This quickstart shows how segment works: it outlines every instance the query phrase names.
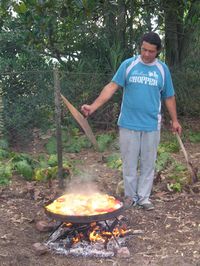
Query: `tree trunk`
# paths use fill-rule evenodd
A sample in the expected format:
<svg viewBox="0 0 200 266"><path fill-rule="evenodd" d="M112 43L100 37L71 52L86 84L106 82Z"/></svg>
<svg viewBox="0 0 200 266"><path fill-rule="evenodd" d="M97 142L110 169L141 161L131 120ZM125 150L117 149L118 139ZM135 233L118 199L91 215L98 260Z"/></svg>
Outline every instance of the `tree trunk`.
<svg viewBox="0 0 200 266"><path fill-rule="evenodd" d="M117 25L117 39L116 41L121 44L120 45L123 52L124 51L126 46L126 38L125 40L126 32L126 11L125 0L119 0L118 3L118 8Z"/></svg>
<svg viewBox="0 0 200 266"><path fill-rule="evenodd" d="M170 0L165 3L164 2L165 20L165 40L166 60L167 64L171 67L177 66L180 62L180 58L179 54L181 41L183 34L182 30L183 20L183 6L181 0Z"/></svg>
<svg viewBox="0 0 200 266"><path fill-rule="evenodd" d="M180 51L180 63L183 64L184 62L189 60L190 62L194 61L195 62L199 62L200 58L200 48L199 50L200 44L200 19L199 21L200 15L200 2L199 0L196 0L192 1L191 7L188 13L185 25L184 33L184 37L181 44Z"/></svg>

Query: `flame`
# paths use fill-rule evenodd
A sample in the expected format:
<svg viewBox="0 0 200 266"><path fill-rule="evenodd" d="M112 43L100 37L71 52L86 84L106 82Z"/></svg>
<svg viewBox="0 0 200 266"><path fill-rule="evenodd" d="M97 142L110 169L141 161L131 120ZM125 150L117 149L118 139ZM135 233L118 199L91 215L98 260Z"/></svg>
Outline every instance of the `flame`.
<svg viewBox="0 0 200 266"><path fill-rule="evenodd" d="M72 223L68 223L64 222L63 225L67 227L72 227L74 225Z"/></svg>
<svg viewBox="0 0 200 266"><path fill-rule="evenodd" d="M83 233L79 233L77 236L73 237L72 242L73 240L74 245L75 244L79 242L84 238L84 234Z"/></svg>
<svg viewBox="0 0 200 266"><path fill-rule="evenodd" d="M52 203L47 206L46 207L47 210L53 213L64 215L88 216L93 215L103 214L105 213L112 212L122 207L122 202L121 202L114 197L106 194L97 193L89 194L78 194L70 193L62 196L58 198Z"/></svg>
<svg viewBox="0 0 200 266"><path fill-rule="evenodd" d="M112 232L103 230L99 227L101 226L97 226L91 229L93 230L89 233L89 239L91 242L100 241L104 242L108 239L113 237L113 234L116 237L120 237L125 235L127 231L125 228L122 228L118 227L114 228Z"/></svg>
<svg viewBox="0 0 200 266"><path fill-rule="evenodd" d="M92 231L89 235L89 239L91 242L100 241L105 242L105 240L102 235L96 232L97 231Z"/></svg>
<svg viewBox="0 0 200 266"><path fill-rule="evenodd" d="M127 230L126 225L122 225L114 228L112 232L105 230L105 224L103 227L103 225L96 222L92 222L94 223L90 223L90 227L86 230L88 231L80 231L82 230L77 228L73 229L73 225L74 226L72 223L64 223L64 226L71 228L72 232L74 229L74 231L76 234L72 239L72 243L75 244L84 240L90 241L91 243L100 242L104 243L106 242L114 236L117 237L122 237L126 235L130 230Z"/></svg>

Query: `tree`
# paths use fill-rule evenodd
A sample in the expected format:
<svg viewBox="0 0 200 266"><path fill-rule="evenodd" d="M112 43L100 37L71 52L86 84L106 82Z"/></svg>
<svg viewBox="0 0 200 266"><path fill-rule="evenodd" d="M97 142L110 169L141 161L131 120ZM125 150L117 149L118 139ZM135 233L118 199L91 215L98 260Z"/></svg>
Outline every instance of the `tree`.
<svg viewBox="0 0 200 266"><path fill-rule="evenodd" d="M198 48L200 43L199 39L200 11L200 2L197 0L184 1L184 0L171 0L162 2L165 18L165 41L166 61L170 67L176 67L180 65L185 62L185 58L191 58L191 56L194 58L199 57L199 50Z"/></svg>

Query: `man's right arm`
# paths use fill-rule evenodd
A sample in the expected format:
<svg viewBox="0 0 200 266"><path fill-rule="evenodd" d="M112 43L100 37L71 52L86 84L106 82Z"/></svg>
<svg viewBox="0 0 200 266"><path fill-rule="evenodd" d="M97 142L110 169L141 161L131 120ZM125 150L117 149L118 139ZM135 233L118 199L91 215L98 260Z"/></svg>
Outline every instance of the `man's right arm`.
<svg viewBox="0 0 200 266"><path fill-rule="evenodd" d="M120 86L113 82L110 82L104 87L100 94L96 99L91 105L84 104L81 108L81 110L86 117L87 117L97 110L100 107L107 102L120 87Z"/></svg>

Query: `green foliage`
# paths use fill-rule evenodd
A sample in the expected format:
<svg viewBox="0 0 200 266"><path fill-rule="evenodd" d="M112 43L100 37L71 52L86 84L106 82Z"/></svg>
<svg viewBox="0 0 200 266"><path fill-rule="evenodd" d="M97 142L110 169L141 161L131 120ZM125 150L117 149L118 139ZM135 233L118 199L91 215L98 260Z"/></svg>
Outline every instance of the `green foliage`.
<svg viewBox="0 0 200 266"><path fill-rule="evenodd" d="M55 154L57 152L57 148L56 139L55 137L51 137L48 141L46 145L45 144L46 151L47 149L48 154Z"/></svg>
<svg viewBox="0 0 200 266"><path fill-rule="evenodd" d="M9 144L7 140L5 139L0 139L0 148L6 150L9 148Z"/></svg>
<svg viewBox="0 0 200 266"><path fill-rule="evenodd" d="M160 144L158 150L158 154L156 164L156 170L157 172L164 171L166 172L166 174L168 181L169 182L167 186L169 191L180 192L182 191L183 187L187 182L187 167L178 162L172 157L172 153L177 152L176 147L176 145L169 145L170 143L169 142L165 142Z"/></svg>
<svg viewBox="0 0 200 266"><path fill-rule="evenodd" d="M175 161L174 163L173 161L174 168L172 169L176 172L183 172L187 170L187 168L184 164L183 166L182 164Z"/></svg>
<svg viewBox="0 0 200 266"><path fill-rule="evenodd" d="M37 181L45 181L56 178L57 176L58 171L58 167L56 166L52 167L43 168L35 169L34 179Z"/></svg>
<svg viewBox="0 0 200 266"><path fill-rule="evenodd" d="M158 152L158 154L156 162L156 171L158 172L162 171L171 163L172 159L169 153L167 152Z"/></svg>
<svg viewBox="0 0 200 266"><path fill-rule="evenodd" d="M71 136L66 143L63 144L63 147L66 152L73 153L77 153L81 151L81 150L85 148L89 148L91 147L91 143L89 141L86 137L86 136L82 135L84 136Z"/></svg>
<svg viewBox="0 0 200 266"><path fill-rule="evenodd" d="M0 149L0 160L1 158L0 167L0 185L8 185L11 181L12 175L14 171L18 175L22 176L26 180L31 181L34 179L39 181L41 180L46 181L50 179L56 178L58 175L57 154L52 154L48 156L44 154L40 154L37 159L29 154L23 153L11 152L8 150ZM73 169L73 164L64 158L63 163L63 174L64 178L69 178L70 173Z"/></svg>
<svg viewBox="0 0 200 266"><path fill-rule="evenodd" d="M36 168L38 167L43 168L47 168L49 166L47 156L43 155L45 154L40 154L38 157L38 164L39 166L34 167Z"/></svg>
<svg viewBox="0 0 200 266"><path fill-rule="evenodd" d="M0 163L0 185L8 185L10 182L11 176L12 178L12 169L10 165L7 165Z"/></svg>
<svg viewBox="0 0 200 266"><path fill-rule="evenodd" d="M17 153L11 152L10 154L11 160L10 158L10 162L12 165L13 170L15 170L17 174L21 175L25 180L32 180L33 174L33 170L35 166L39 163L34 159L33 159L31 155L24 153Z"/></svg>
<svg viewBox="0 0 200 266"><path fill-rule="evenodd" d="M3 113L5 130L10 142L30 141L34 127L46 129L50 126L53 120L54 107L53 94L53 78L52 69L54 62L58 63L61 71L61 88L77 107L86 102L90 103L98 95L100 90L110 79L122 60L137 53L141 36L144 32L155 29L163 33L163 29L169 29L168 25L164 26L164 18L167 12L175 11L185 16L178 19L180 29L184 29L185 35L170 35L173 40L178 39L178 48L182 48L181 44L186 43L187 47L188 26L198 29L197 19L199 10L196 6L198 1L182 1L178 10L174 8L170 10L169 6L176 7L178 2L164 3L166 1L153 1L153 5L143 5L141 1L125 1L78 1L65 0L61 1L0 1L0 77L3 93L4 108ZM190 41L191 47L186 54L190 58L192 54L195 58L194 62L184 62L184 69L174 69L174 82L176 90L179 114L199 114L199 42L195 42L200 34L196 34L195 39ZM117 106L116 110L119 111L119 97L114 98L111 107L98 112L91 117L91 121L95 122L95 126L102 127L105 123L105 128L114 127L118 112L110 112L111 108ZM78 152L86 143L78 144L73 142L65 148L70 151ZM68 113L62 121L67 125L76 123ZM51 144L49 148L49 154L55 153L56 149ZM191 10L198 11L191 15ZM16 11L14 16L11 10ZM169 149L176 149L175 146Z"/></svg>
<svg viewBox="0 0 200 266"><path fill-rule="evenodd" d="M47 181L51 179L54 179L58 177L58 166L49 166L45 168L36 168L34 171L34 179L37 181ZM72 164L66 161L63 164L63 176L64 178L68 178L70 174L71 169L73 168Z"/></svg>
<svg viewBox="0 0 200 266"><path fill-rule="evenodd" d="M32 156L26 153L20 153L14 152L10 152L10 159L11 157L10 161L12 161L13 165L14 165L19 162L24 161L25 161L32 166L34 166L35 163L37 163L33 158Z"/></svg>
<svg viewBox="0 0 200 266"><path fill-rule="evenodd" d="M200 108L199 105L200 92L199 87L199 80L200 80L199 76L200 66L199 61L195 56L195 58L194 62L184 62L184 68L180 68L174 69L173 73L173 79L176 90L177 109L179 114L179 115L186 116L194 117L199 117ZM190 56L188 53L188 55L190 61Z"/></svg>
<svg viewBox="0 0 200 266"><path fill-rule="evenodd" d="M63 149L65 152L74 153L80 152L82 149L91 147L91 144L85 135L81 135L79 130L78 130L74 128L71 132L73 134L69 136L62 138L62 141ZM56 145L56 139L55 137L51 137L48 141L45 147L49 155L50 154L55 154L57 150Z"/></svg>
<svg viewBox="0 0 200 266"><path fill-rule="evenodd" d="M108 167L113 169L117 169L121 171L122 169L122 161L119 154L112 154L106 158L106 162Z"/></svg>
<svg viewBox="0 0 200 266"><path fill-rule="evenodd" d="M100 153L101 152L102 152L106 150L112 142L114 139L113 135L111 134L102 134L98 136L97 137L97 141Z"/></svg>
<svg viewBox="0 0 200 266"><path fill-rule="evenodd" d="M189 138L192 143L199 143L200 141L200 132L190 132L189 134Z"/></svg>
<svg viewBox="0 0 200 266"><path fill-rule="evenodd" d="M187 182L188 178L187 180L188 171L187 173L187 167L176 161L173 161L172 164L171 170L168 176L169 180L170 180L169 189L170 189L176 192L181 192L184 186Z"/></svg>
<svg viewBox="0 0 200 266"><path fill-rule="evenodd" d="M168 141L167 141L160 143L159 148L161 152L162 150L169 153L175 153L179 152L180 148L179 144L175 138L174 140Z"/></svg>
<svg viewBox="0 0 200 266"><path fill-rule="evenodd" d="M182 190L182 185L178 182L174 183L173 183L169 185L169 190L172 190L176 192L181 192Z"/></svg>
<svg viewBox="0 0 200 266"><path fill-rule="evenodd" d="M169 142L162 142L164 143L160 143L158 148L156 164L156 171L159 172L164 170L165 169L172 163L173 159L170 153L171 153L175 150L174 147L173 143Z"/></svg>
<svg viewBox="0 0 200 266"><path fill-rule="evenodd" d="M9 157L9 152L3 149L0 149L0 160L5 159Z"/></svg>
<svg viewBox="0 0 200 266"><path fill-rule="evenodd" d="M23 161L19 161L15 163L15 168L18 174L22 175L25 179L30 181L31 179L32 181L33 174L33 170L31 166L26 160L21 160Z"/></svg>
<svg viewBox="0 0 200 266"><path fill-rule="evenodd" d="M57 165L58 163L57 155L55 154L51 154L49 157L48 161L48 165L52 167Z"/></svg>

